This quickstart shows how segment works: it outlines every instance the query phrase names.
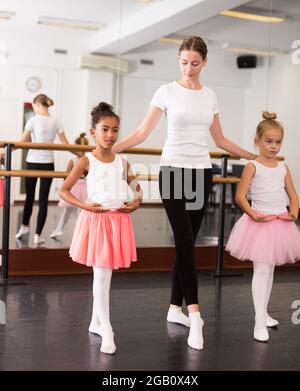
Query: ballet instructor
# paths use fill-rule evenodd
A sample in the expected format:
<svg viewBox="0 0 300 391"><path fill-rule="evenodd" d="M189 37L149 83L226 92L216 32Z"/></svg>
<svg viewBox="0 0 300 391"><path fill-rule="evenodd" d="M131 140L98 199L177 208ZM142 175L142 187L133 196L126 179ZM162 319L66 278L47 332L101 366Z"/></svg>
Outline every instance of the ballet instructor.
<svg viewBox="0 0 300 391"><path fill-rule="evenodd" d="M153 130L164 113L167 119L168 131L160 162L159 185L161 198L173 231L176 249L176 254L172 274L172 285L170 306L167 317L168 321L190 327L187 343L192 348L199 350L203 349L203 339L202 330L204 322L201 316L198 301L198 284L194 253L195 241L203 219L207 204L212 182L212 166L210 158L207 139L209 131L216 146L233 155L250 160L255 159L255 155L241 148L225 137L222 130L218 113L218 106L216 96L212 90L201 83L200 77L202 69L207 63L207 46L203 39L195 35L182 41L179 50L179 65L181 73L181 79L163 85L155 92L148 111L144 119L134 132L115 145L112 149L114 153L119 153L143 142ZM188 317L182 311L183 298L185 301L189 315Z"/></svg>

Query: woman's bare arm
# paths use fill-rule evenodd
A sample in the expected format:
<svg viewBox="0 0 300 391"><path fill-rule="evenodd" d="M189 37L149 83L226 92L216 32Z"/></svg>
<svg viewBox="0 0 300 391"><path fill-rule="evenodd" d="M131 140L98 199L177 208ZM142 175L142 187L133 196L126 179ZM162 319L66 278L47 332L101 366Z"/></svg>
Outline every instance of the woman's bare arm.
<svg viewBox="0 0 300 391"><path fill-rule="evenodd" d="M121 141L112 147L112 153L118 153L128 149L143 142L150 134L157 124L162 115L163 111L157 107L151 106L146 116L137 129L126 137Z"/></svg>
<svg viewBox="0 0 300 391"><path fill-rule="evenodd" d="M235 144L224 136L220 122L219 115L215 113L213 122L211 126L210 131L212 137L217 147L222 149L228 152L229 154L250 160L254 160L257 156L257 155L243 149L237 145Z"/></svg>

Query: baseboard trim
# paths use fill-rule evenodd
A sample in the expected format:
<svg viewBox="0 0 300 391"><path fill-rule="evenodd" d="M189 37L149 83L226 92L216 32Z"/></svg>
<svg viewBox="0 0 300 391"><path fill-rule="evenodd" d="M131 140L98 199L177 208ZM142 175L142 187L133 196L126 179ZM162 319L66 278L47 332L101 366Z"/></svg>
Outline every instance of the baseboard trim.
<svg viewBox="0 0 300 391"><path fill-rule="evenodd" d="M74 262L69 258L69 248L59 249L32 248L23 249L14 249L10 250L9 276L34 275L57 275L80 274L88 274L92 272L92 268L81 265ZM137 248L138 261L132 264L131 268L118 270L118 272L146 272L171 271L176 250L172 247L152 248ZM195 247L196 266L198 270L209 270L214 271L216 267L217 249L215 246L199 246ZM252 268L252 263L244 261L242 262L232 257L225 252L224 269L243 269ZM300 262L295 264L287 264L282 267L300 267Z"/></svg>

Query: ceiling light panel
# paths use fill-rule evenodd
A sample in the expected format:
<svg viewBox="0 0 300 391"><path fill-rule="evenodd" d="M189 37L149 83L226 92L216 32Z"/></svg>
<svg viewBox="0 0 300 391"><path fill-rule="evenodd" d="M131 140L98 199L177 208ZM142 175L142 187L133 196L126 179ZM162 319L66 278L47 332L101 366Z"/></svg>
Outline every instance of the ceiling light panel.
<svg viewBox="0 0 300 391"><path fill-rule="evenodd" d="M40 16L38 19L37 23L40 24L48 26L67 28L73 29L86 30L93 31L97 31L103 28L104 24L86 21L74 20L69 19L59 18Z"/></svg>
<svg viewBox="0 0 300 391"><path fill-rule="evenodd" d="M231 10L225 10L221 12L220 11L220 15L225 16L232 17L245 20L260 22L271 23L279 23L284 21L285 19L281 17L270 15L265 15L256 13L252 13L243 11Z"/></svg>
<svg viewBox="0 0 300 391"><path fill-rule="evenodd" d="M15 14L14 12L6 11L0 11L0 19L7 20L11 19Z"/></svg>

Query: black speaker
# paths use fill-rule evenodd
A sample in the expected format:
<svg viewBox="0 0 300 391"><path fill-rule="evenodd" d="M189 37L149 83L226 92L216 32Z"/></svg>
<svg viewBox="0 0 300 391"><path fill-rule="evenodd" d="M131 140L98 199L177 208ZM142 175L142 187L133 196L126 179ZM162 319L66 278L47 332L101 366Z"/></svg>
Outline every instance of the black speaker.
<svg viewBox="0 0 300 391"><path fill-rule="evenodd" d="M254 55L245 55L243 56L238 56L237 59L237 64L238 68L256 68L257 61L257 57Z"/></svg>

